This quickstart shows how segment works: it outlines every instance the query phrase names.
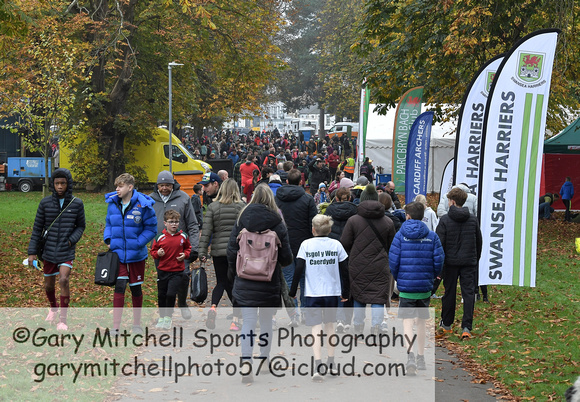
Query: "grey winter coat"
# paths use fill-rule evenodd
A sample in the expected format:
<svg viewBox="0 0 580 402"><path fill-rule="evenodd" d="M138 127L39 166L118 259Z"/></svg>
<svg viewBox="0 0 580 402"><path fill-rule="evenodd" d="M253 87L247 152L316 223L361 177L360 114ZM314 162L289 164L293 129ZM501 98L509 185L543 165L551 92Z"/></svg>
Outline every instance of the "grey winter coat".
<svg viewBox="0 0 580 402"><path fill-rule="evenodd" d="M199 244L199 228L196 216L189 196L184 191L180 190L180 183L174 182L173 190L170 194L167 202L163 202L160 192L156 191L148 195L156 202L153 206L157 219L157 233L161 233L165 229L164 222L164 213L168 210L175 210L181 215L179 229L188 234L191 245L192 253L197 251Z"/></svg>

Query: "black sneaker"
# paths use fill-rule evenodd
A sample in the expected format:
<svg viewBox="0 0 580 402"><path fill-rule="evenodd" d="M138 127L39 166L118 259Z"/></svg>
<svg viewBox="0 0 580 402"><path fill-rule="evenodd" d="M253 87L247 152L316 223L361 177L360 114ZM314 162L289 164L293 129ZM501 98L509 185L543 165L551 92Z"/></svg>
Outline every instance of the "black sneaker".
<svg viewBox="0 0 580 402"><path fill-rule="evenodd" d="M424 355L417 355L416 364L417 370L424 370L428 369L426 367L425 359Z"/></svg>
<svg viewBox="0 0 580 402"><path fill-rule="evenodd" d="M487 295L484 295L482 301L483 299L483 302L489 303L489 300Z"/></svg>
<svg viewBox="0 0 580 402"><path fill-rule="evenodd" d="M417 365L415 359L414 353L410 352L408 355L408 361L406 365L406 374L411 376L415 376L417 371Z"/></svg>
<svg viewBox="0 0 580 402"><path fill-rule="evenodd" d="M344 327L344 323L342 321L338 321L336 327L335 332L338 333L343 333L345 328Z"/></svg>
<svg viewBox="0 0 580 402"><path fill-rule="evenodd" d="M217 313L215 308L212 307L208 312L206 322L206 327L209 329L215 329L215 322Z"/></svg>

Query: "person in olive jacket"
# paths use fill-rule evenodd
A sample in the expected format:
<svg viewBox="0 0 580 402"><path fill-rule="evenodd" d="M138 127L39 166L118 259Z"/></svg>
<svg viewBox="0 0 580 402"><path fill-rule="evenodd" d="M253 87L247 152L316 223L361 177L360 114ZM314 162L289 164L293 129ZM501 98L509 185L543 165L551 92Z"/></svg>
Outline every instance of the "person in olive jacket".
<svg viewBox="0 0 580 402"><path fill-rule="evenodd" d="M216 308L225 290L229 298L233 302L232 290L233 284L228 278L228 271L227 248L232 230L241 211L245 205L241 200L239 189L236 182L232 179L227 179L221 185L216 198L207 208L204 219L204 226L199 247L200 262L205 262L208 257L208 247L211 240L211 252L217 283L212 292L210 309L207 316L206 325L209 329L215 329ZM238 331L237 318L235 316L229 330Z"/></svg>
<svg viewBox="0 0 580 402"><path fill-rule="evenodd" d="M384 306L390 307L391 282L387 250L388 250L395 235L394 223L385 216L384 205L378 201L378 194L373 184L368 184L361 194L357 215L353 216L348 220L341 237L341 242L349 256L349 275L351 286L351 296L354 301L354 320L355 332L360 333L364 330L365 306L370 303L372 307L371 333L378 333L384 317ZM373 225L379 234L380 239L376 234L371 225Z"/></svg>
<svg viewBox="0 0 580 402"><path fill-rule="evenodd" d="M37 258L38 246L46 230L46 241L43 256L44 288L50 304L50 309L46 321L53 322L56 318L59 305L56 300L55 284L57 275L59 275L60 297L60 317L56 329L65 331L68 329L67 322L67 313L70 297L69 279L75 257L76 245L82 236L86 226L85 219L84 205L82 201L72 195L73 180L70 171L61 167L52 173L53 194L42 199L38 207L28 249L28 263L30 267Z"/></svg>

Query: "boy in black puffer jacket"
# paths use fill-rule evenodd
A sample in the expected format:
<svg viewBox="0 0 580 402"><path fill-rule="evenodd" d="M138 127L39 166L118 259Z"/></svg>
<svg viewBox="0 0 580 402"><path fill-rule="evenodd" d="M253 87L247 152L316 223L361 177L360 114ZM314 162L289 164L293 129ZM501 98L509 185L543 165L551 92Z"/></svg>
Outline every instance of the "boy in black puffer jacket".
<svg viewBox="0 0 580 402"><path fill-rule="evenodd" d="M445 264L443 272L443 282L445 289L445 293L442 299L442 308L440 328L442 332L450 332L455 316L457 282L459 277L462 296L464 300L462 326L463 330L462 338L466 339L471 337L472 324L475 299L475 289L477 284L478 264L482 249L482 236L477 218L469 212L468 208L463 206L467 198L467 193L459 188L453 188L448 194L449 212L440 218L439 224L436 229L445 252Z"/></svg>
<svg viewBox="0 0 580 402"><path fill-rule="evenodd" d="M58 305L55 292L56 275L59 275L60 295L60 318L56 329L64 331L68 330L67 321L67 313L70 297L69 278L73 265L76 245L80 239L85 229L85 222L84 203L79 199L73 197L72 192L73 179L71 173L67 169L61 168L54 171L52 175L53 189L53 194L41 200L38 208L28 249L28 262L30 266L37 257L38 245L47 229L46 242L43 255L44 286L46 294L50 304L50 309L46 321L53 322L57 317Z"/></svg>

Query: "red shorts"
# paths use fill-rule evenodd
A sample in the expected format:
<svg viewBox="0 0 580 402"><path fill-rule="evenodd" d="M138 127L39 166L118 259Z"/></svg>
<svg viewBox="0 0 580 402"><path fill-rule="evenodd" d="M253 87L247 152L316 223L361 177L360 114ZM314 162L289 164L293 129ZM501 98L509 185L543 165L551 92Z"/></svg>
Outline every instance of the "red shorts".
<svg viewBox="0 0 580 402"><path fill-rule="evenodd" d="M46 261L43 261L43 269L44 275L45 277L54 276L58 275L60 272L60 266L65 266L70 268L71 269L74 267L72 266L73 262L72 259L71 261L68 261L61 263L58 264Z"/></svg>
<svg viewBox="0 0 580 402"><path fill-rule="evenodd" d="M145 265L146 259L141 261L132 263L119 263L119 270L118 279L129 279L129 286L141 285L144 281Z"/></svg>

